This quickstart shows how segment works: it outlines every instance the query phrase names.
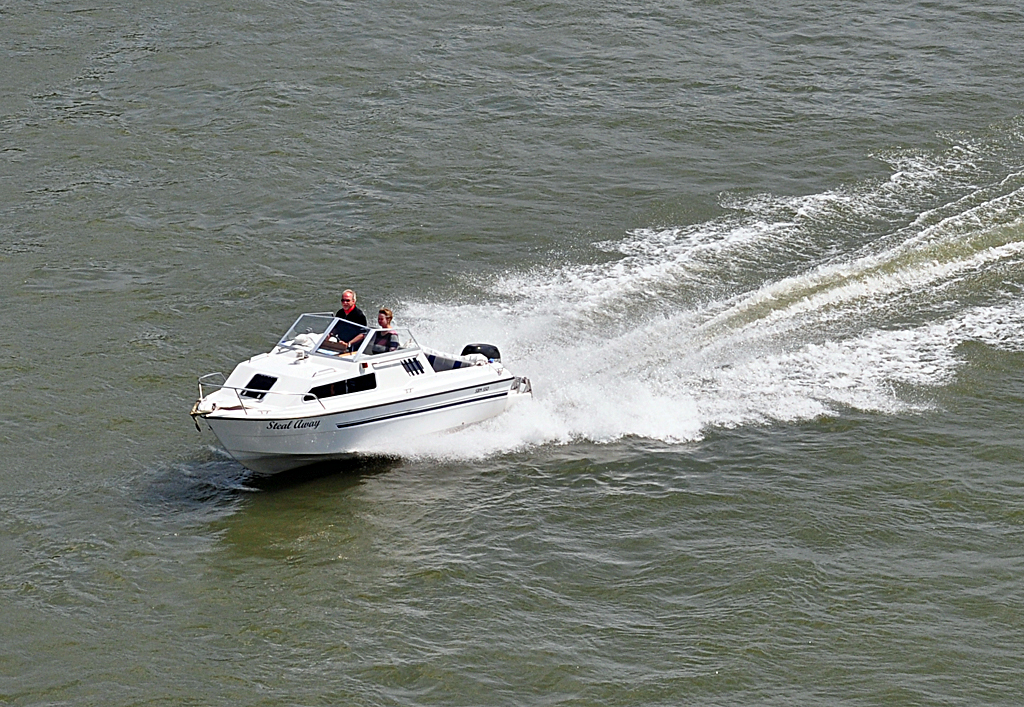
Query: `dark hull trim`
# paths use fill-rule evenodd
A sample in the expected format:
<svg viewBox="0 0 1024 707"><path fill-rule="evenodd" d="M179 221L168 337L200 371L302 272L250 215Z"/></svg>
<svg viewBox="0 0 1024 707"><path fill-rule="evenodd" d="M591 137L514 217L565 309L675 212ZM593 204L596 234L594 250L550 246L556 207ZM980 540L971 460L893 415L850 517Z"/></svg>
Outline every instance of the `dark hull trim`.
<svg viewBox="0 0 1024 707"><path fill-rule="evenodd" d="M514 381L515 377L511 377L490 383L465 386L461 388L442 391L412 398L408 398L364 407L325 413L323 412L313 415L299 416L305 419L321 419L339 414L355 413L382 407L432 398L474 388L478 388L484 385L491 386ZM283 417L261 417L260 421L271 422L298 419L292 415ZM238 418L219 418L223 419L236 419L243 422L247 417ZM229 410L242 409L241 408L219 408L217 409ZM506 389L501 395L510 393L512 389ZM211 413L205 413L201 417L209 417ZM424 411L431 408L424 408L416 412ZM496 393L493 397L497 397Z"/></svg>
<svg viewBox="0 0 1024 707"><path fill-rule="evenodd" d="M447 408L476 403L508 396L510 391L505 389L504 391L466 400L461 400L434 406L426 407L389 414L367 419L346 423L337 423L337 428L341 429L353 427L413 415L432 412Z"/></svg>

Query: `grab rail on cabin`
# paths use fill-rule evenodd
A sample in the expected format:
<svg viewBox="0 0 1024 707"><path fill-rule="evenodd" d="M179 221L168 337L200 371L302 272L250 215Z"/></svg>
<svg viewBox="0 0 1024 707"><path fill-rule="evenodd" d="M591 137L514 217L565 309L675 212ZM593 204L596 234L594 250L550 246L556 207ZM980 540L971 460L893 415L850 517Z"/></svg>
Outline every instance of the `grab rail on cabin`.
<svg viewBox="0 0 1024 707"><path fill-rule="evenodd" d="M301 397L302 402L318 402L325 411L326 407L319 397L310 393L282 392L253 388L230 386L225 385L226 379L223 373L215 372L202 376L198 379L199 395L200 400L218 390L231 390L235 395L240 407L247 416L249 409L256 409L246 404L242 397L247 393L251 393L249 401L259 401L269 395L282 396ZM219 376L222 383L211 379Z"/></svg>

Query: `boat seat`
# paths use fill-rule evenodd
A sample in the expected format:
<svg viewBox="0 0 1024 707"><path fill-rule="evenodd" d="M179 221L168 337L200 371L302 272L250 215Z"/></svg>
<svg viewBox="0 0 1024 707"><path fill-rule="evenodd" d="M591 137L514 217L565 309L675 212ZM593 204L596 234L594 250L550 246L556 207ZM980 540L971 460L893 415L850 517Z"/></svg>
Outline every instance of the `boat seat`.
<svg viewBox="0 0 1024 707"><path fill-rule="evenodd" d="M428 361L435 372L440 372L478 365L482 362L486 364L486 358L481 356L482 361L476 361L469 357L457 356L453 354L432 350L425 347L423 349Z"/></svg>

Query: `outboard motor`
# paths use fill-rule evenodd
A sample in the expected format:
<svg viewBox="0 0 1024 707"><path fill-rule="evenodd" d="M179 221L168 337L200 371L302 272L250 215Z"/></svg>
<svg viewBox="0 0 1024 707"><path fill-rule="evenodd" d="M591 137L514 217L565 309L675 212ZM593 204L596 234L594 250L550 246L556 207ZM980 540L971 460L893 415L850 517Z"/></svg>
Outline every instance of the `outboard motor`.
<svg viewBox="0 0 1024 707"><path fill-rule="evenodd" d="M490 344L475 343L466 345L461 352L461 356L466 356L470 354L481 354L491 361L501 361L500 353L497 347Z"/></svg>

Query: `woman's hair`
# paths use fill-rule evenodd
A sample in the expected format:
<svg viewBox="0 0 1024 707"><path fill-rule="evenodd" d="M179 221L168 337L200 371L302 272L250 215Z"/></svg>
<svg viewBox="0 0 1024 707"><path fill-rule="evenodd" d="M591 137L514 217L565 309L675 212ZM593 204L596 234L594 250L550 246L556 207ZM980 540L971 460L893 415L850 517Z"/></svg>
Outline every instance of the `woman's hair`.
<svg viewBox="0 0 1024 707"><path fill-rule="evenodd" d="M393 318L393 314L391 310L387 308L380 308L379 313L384 313L389 324Z"/></svg>

